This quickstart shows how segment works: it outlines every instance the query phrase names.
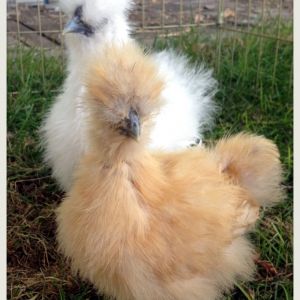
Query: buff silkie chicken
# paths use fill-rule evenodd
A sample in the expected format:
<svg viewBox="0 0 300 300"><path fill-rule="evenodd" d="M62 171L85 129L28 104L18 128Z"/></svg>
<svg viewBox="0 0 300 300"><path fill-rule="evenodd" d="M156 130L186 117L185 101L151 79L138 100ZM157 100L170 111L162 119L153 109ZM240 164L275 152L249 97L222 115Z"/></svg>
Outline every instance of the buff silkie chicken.
<svg viewBox="0 0 300 300"><path fill-rule="evenodd" d="M46 118L42 127L42 138L45 150L45 160L52 169L53 174L62 188L66 191L70 188L74 169L80 159L89 146L86 137L86 113L84 96L84 87L81 83L82 72L87 60L102 47L111 42L120 44L131 40L129 36L129 27L125 12L130 8L130 0L60 0L62 9L70 19L65 28L65 35L68 54L68 75L63 87L63 92L59 95ZM154 123L150 135L148 145L149 149L160 149L171 150L184 148L201 138L204 128L209 127L213 119L214 105L212 98L216 90L216 82L212 77L211 71L201 68L194 68L189 65L188 60L185 56L178 55L171 51L164 51L153 55L154 59L165 82L162 94L163 103L159 112L153 119ZM128 53L122 53L126 57Z"/></svg>
<svg viewBox="0 0 300 300"><path fill-rule="evenodd" d="M254 270L254 250L245 235L253 226L258 217L259 207L278 202L281 198L281 167L277 148L272 142L262 137L243 134L221 140L212 148L195 147L171 152L152 152L148 147L153 121L161 106L164 83L152 58L144 55L142 51L132 43L121 46L111 46L104 50L97 61L92 61L90 66L85 72L86 99L89 116L87 124L90 147L78 166L72 188L57 209L57 238L60 250L69 259L74 272L78 272L82 278L91 282L102 293L120 300L215 300L231 288L236 280L249 280Z"/></svg>

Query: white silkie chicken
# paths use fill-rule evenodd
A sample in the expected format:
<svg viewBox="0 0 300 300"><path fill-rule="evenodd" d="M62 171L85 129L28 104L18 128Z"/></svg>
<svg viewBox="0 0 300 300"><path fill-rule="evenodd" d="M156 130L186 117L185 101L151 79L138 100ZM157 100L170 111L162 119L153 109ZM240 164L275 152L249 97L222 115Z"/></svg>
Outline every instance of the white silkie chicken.
<svg viewBox="0 0 300 300"><path fill-rule="evenodd" d="M61 0L61 9L71 18L65 28L65 33L74 33L66 35L66 42L68 53L67 77L64 83L63 90L56 100L45 120L41 130L45 149L45 159L52 169L53 175L64 190L68 191L71 185L73 172L75 167L88 146L86 139L86 119L85 102L82 96L85 87L81 84L82 70L88 58L101 47L109 43L123 43L130 40L127 13L131 5L131 0ZM160 112L155 118L155 122L151 135L151 140L148 146L152 149L167 150L173 150L185 148L201 139L201 129L210 124L214 110L214 105L212 98L216 90L216 82L213 78L210 70L206 70L201 67L193 69L189 64L186 56L178 55L171 51L163 51L153 55L155 60L159 67L160 72L165 81L165 87L162 94L164 102Z"/></svg>

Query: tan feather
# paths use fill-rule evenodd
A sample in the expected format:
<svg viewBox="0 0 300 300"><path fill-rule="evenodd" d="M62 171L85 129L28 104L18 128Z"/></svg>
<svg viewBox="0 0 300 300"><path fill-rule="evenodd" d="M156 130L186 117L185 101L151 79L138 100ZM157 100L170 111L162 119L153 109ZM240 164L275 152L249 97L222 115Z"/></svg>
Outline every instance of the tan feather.
<svg viewBox="0 0 300 300"><path fill-rule="evenodd" d="M80 275L94 284L99 291L120 300L136 299L141 300L184 300L215 299L232 287L235 280L250 279L254 269L254 254L253 247L243 234L252 228L258 217L259 199L255 198L257 194L241 178L246 171L245 167L263 182L272 181L272 185L276 190L281 182L278 173L267 174L263 168L255 167L258 157L244 156L243 149L251 152L253 147L265 156L264 166L269 170L280 170L277 150L272 142L245 134L222 140L210 149L194 148L172 153L159 152L151 153L144 147L147 136L147 115L159 109L160 95L163 83L149 59L134 45L125 45L120 48L109 48L109 60L99 62L91 68L86 82L91 113L90 120L90 139L93 146L82 161L76 173L74 184L70 192L57 210L58 240L60 249L70 260L74 271L79 271ZM106 110L108 106L114 113L122 111L120 99L125 99L124 115L128 107L138 105L145 117L143 130L139 142L123 136L108 124L115 121ZM123 60L124 46L128 56Z"/></svg>

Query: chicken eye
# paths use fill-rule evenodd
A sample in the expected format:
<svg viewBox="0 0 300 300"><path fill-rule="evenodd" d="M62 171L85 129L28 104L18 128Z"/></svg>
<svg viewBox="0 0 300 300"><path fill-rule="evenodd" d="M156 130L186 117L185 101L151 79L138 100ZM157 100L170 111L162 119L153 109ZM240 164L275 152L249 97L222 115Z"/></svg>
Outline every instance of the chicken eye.
<svg viewBox="0 0 300 300"><path fill-rule="evenodd" d="M79 6L75 9L74 16L75 17L79 19L83 18L82 17L83 10L82 6L83 5Z"/></svg>

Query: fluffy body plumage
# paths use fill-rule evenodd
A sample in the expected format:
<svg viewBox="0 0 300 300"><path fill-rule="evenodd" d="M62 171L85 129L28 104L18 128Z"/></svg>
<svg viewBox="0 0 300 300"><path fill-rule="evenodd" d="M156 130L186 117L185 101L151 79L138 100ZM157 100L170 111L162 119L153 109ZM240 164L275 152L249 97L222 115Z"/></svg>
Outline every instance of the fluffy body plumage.
<svg viewBox="0 0 300 300"><path fill-rule="evenodd" d="M211 70L206 70L203 65L195 69L189 64L188 60L184 55L180 55L170 50L166 50L153 55L154 60L159 68L159 72L165 83L162 93L162 97L164 104L155 119L155 125L152 130L151 134L150 149L171 150L183 149L196 142L196 140L201 139L204 130L212 126L215 107L212 98L216 90L216 81L212 78L212 74Z"/></svg>
<svg viewBox="0 0 300 300"><path fill-rule="evenodd" d="M126 43L129 39L129 28L126 18L126 12L130 7L131 2L127 0L110 1L104 0L93 1L89 0L61 0L61 7L71 18L78 7L82 6L82 17L83 22L91 25L95 32L92 36L85 36L81 34L71 34L66 36L66 43L68 51L68 75L63 87L63 91L57 98L42 127L42 133L45 152L45 159L52 168L54 176L64 190L68 190L71 184L73 171L88 145L86 137L86 115L84 99L84 87L81 83L82 73L86 60L98 52L101 47L110 43ZM182 55L178 55L173 52L164 51L153 56L165 83L162 95L164 105L157 116L153 118L154 122L148 145L150 149L172 150L185 148L201 138L203 130L211 125L214 106L212 99L216 88L216 82L212 77L211 71L206 70L202 67L194 68L190 66L186 57Z"/></svg>
<svg viewBox="0 0 300 300"><path fill-rule="evenodd" d="M58 238L60 250L70 259L73 270L94 284L99 291L120 300L209 300L216 299L229 289L237 279L249 279L254 269L253 247L244 235L251 229L258 217L259 206L278 201L281 196L280 190L281 170L278 151L273 143L263 138L244 134L222 140L210 150L198 147L172 152L151 152L148 148L154 117L162 106L164 83L152 59L145 57L137 47L130 43L125 46L106 49L103 55L106 59L92 65L87 74L87 106L89 111L88 136L90 147L79 165L72 188L57 210ZM140 135L133 139L126 130L133 130L130 122L135 120L139 119ZM136 116L131 118L133 110ZM127 57L122 56L125 50Z"/></svg>

